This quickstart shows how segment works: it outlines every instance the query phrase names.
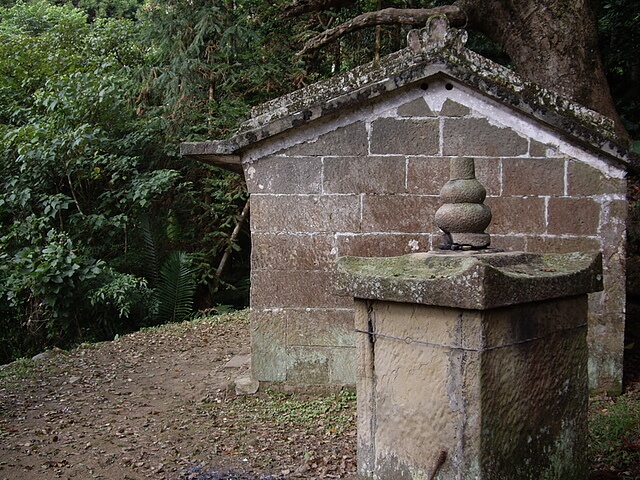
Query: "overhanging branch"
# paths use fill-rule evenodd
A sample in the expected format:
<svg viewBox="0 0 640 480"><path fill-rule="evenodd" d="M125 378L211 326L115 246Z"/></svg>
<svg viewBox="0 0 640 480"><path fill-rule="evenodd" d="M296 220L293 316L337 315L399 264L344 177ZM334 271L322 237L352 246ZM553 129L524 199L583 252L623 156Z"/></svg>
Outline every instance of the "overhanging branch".
<svg viewBox="0 0 640 480"><path fill-rule="evenodd" d="M281 17L286 18L296 17L311 12L324 11L333 8L339 9L352 4L355 3L355 0L298 0L293 5L286 6Z"/></svg>
<svg viewBox="0 0 640 480"><path fill-rule="evenodd" d="M389 8L360 15L349 21L327 30L307 41L304 47L297 55L303 55L315 51L349 33L366 28L379 25L403 25L423 27L430 16L438 14L445 15L452 27L464 27L467 22L467 17L464 11L454 4L426 9L405 9Z"/></svg>

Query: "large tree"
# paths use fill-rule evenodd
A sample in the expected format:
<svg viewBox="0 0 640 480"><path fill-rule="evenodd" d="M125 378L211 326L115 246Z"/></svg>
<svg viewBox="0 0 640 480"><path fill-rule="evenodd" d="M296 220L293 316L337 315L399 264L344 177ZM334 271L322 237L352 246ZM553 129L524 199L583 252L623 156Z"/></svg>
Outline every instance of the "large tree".
<svg viewBox="0 0 640 480"><path fill-rule="evenodd" d="M451 4L419 9L404 9L388 8L365 13L324 31L307 42L303 51L308 52L321 48L348 33L365 28L381 25L401 25L422 26L430 15L438 13L446 15L452 26L480 32L500 46L510 59L517 72L524 78L559 93L612 119L621 137L628 138L612 100L599 53L596 16L597 0L457 0ZM299 0L285 11L286 16L297 16L309 12L340 8L353 4L354 0Z"/></svg>

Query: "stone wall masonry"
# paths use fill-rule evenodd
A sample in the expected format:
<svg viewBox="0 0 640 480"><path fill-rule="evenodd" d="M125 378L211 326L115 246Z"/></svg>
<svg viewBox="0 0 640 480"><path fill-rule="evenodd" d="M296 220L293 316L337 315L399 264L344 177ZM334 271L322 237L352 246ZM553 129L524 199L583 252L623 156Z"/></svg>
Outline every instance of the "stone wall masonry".
<svg viewBox="0 0 640 480"><path fill-rule="evenodd" d="M394 194L403 191L405 186L405 166L406 160L404 156L396 155L390 156L344 157L333 157L325 158L323 162L323 177L322 186L324 194L348 194L359 192L364 194L383 195ZM385 175L380 175L380 172L385 172Z"/></svg>
<svg viewBox="0 0 640 480"><path fill-rule="evenodd" d="M477 176L487 190L487 202L494 214L489 229L493 247L538 252L565 252L577 250L600 250L604 251L605 292L591 296L590 375L593 389L620 390L625 303L624 282L624 246L626 205L624 172L597 160L580 158L580 148L554 145L552 135L520 117L513 119L504 109L498 118L488 118L497 106L487 106L462 89L433 86L426 90L406 90L341 122L337 128L307 126L295 136L308 140L274 150L243 165L252 201L251 225L253 246L251 303L253 319L254 375L260 380L300 383L350 383L354 377L352 328L349 321L353 306L332 292L334 262L338 256L392 256L439 247L440 234L432 219L440 204L438 194L448 177L451 156L474 156Z"/></svg>

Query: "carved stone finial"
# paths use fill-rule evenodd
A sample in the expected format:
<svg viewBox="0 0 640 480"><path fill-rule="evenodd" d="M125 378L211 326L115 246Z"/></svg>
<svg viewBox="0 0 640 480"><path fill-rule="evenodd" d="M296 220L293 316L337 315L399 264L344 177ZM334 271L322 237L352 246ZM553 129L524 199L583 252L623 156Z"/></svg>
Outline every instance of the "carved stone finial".
<svg viewBox="0 0 640 480"><path fill-rule="evenodd" d="M455 51L459 51L463 49L469 36L465 30L455 28L451 28L448 20L446 16L441 14L436 14L428 18L425 28L409 31L407 38L408 45L414 53L419 53L423 51L431 51L445 48L449 48Z"/></svg>
<svg viewBox="0 0 640 480"><path fill-rule="evenodd" d="M450 165L450 180L441 188L440 197L443 203L435 215L436 224L445 234L448 238L448 244L461 247L470 247L476 249L487 248L490 244L490 235L483 232L491 220L491 211L489 207L483 204L486 194L486 190L476 178L474 160L470 158L452 158Z"/></svg>

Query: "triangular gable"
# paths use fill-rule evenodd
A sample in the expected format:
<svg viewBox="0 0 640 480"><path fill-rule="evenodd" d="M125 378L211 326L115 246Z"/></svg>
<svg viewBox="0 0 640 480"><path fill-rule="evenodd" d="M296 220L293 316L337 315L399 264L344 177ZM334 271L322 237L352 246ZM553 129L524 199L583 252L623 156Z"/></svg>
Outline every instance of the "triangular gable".
<svg viewBox="0 0 640 480"><path fill-rule="evenodd" d="M183 143L180 150L183 155L241 172L242 153L247 149L324 118L335 121L341 112L378 99L415 84L454 82L460 91L466 91L471 99L486 98L488 102L501 107L485 114L489 119L497 110L510 110L514 117L534 118L550 136L558 138L563 146L579 146L626 169L640 170L640 161L637 155L625 148L615 133L611 120L532 83L524 81L510 70L492 62L464 47L466 31L449 28L445 17L435 17L425 29L410 31L408 38L409 47L381 59L325 81L317 83L254 108L250 119L242 125L238 133L228 140Z"/></svg>

